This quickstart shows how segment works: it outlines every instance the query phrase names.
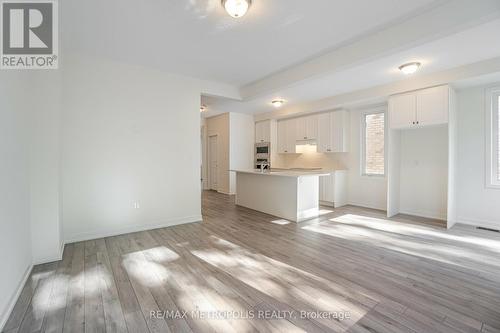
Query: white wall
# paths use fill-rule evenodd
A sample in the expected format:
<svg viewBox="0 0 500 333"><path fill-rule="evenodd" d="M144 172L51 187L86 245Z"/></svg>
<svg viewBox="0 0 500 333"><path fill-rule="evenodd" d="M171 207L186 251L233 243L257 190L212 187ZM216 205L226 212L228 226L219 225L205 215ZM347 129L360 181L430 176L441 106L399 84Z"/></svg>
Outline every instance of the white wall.
<svg viewBox="0 0 500 333"><path fill-rule="evenodd" d="M364 109L360 110L350 110L350 124L351 128L350 141L350 148L348 164L348 198L349 204L377 209L386 210L387 206L387 184L386 177L366 176L361 174L361 138L362 130L361 126L364 113L368 112L371 109Z"/></svg>
<svg viewBox="0 0 500 333"><path fill-rule="evenodd" d="M229 141L230 157L229 169L253 169L254 159L255 124L254 123L253 116L244 114L234 113L229 113L230 137ZM230 172L230 193L235 195L236 189L236 176L235 172Z"/></svg>
<svg viewBox="0 0 500 333"><path fill-rule="evenodd" d="M29 105L29 81L28 72L20 73L16 71L2 71L0 78L0 155L2 159L0 166L0 249L3 270L0 274L0 331L3 326L16 299L16 293L29 269L32 262L30 223L30 214L29 169L28 165L29 157L29 125L28 121Z"/></svg>
<svg viewBox="0 0 500 333"><path fill-rule="evenodd" d="M30 98L31 105L30 110L30 200L33 258L34 264L60 260L62 255L62 225L60 217L60 139L61 85L61 71L33 71L31 75L32 92Z"/></svg>
<svg viewBox="0 0 500 333"><path fill-rule="evenodd" d="M199 114L200 90L197 81L145 68L81 57L67 55L65 65L63 81L62 158L62 192L64 231L66 241L81 240L151 228L201 220L200 171L200 119ZM133 208L136 201L140 208Z"/></svg>
<svg viewBox="0 0 500 333"><path fill-rule="evenodd" d="M500 230L500 189L486 188L485 175L485 98L484 93L485 87L476 87L457 91L458 115L458 160L456 192L457 196L457 222L478 225L488 226Z"/></svg>
<svg viewBox="0 0 500 333"><path fill-rule="evenodd" d="M448 156L448 133L447 126L439 126L416 129L401 130L400 159L400 212L407 214L431 218L446 220L447 214Z"/></svg>

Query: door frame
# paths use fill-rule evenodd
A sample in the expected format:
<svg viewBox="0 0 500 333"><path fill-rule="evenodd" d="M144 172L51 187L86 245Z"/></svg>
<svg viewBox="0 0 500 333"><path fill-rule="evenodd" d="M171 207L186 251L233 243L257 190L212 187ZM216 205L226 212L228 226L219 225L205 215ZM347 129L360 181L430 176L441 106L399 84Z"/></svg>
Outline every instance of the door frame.
<svg viewBox="0 0 500 333"><path fill-rule="evenodd" d="M215 134L213 135L209 135L208 138L207 153L208 151L207 158L207 162L208 160L207 166L208 166L207 170L208 176L207 174L208 184L208 189L218 191L219 184L218 179L218 172L217 172L216 178L217 176L217 187L215 190L212 186L212 160L211 162L212 154L212 147L211 140L215 137L217 147L217 151L218 151L218 136L219 135ZM218 155L216 151L217 171L218 171L218 162L219 162L218 157Z"/></svg>

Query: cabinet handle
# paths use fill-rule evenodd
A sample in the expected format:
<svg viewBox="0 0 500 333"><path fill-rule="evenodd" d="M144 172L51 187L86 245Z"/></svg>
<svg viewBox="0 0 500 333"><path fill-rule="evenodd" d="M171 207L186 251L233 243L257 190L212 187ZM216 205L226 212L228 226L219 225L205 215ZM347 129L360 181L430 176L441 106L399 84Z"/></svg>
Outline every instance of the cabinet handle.
<svg viewBox="0 0 500 333"><path fill-rule="evenodd" d="M415 122L418 124L419 124L419 121Z"/></svg>
<svg viewBox="0 0 500 333"><path fill-rule="evenodd" d="M307 139L307 137L304 137L304 139Z"/></svg>
<svg viewBox="0 0 500 333"><path fill-rule="evenodd" d="M412 124L415 125L415 121L413 121Z"/></svg>

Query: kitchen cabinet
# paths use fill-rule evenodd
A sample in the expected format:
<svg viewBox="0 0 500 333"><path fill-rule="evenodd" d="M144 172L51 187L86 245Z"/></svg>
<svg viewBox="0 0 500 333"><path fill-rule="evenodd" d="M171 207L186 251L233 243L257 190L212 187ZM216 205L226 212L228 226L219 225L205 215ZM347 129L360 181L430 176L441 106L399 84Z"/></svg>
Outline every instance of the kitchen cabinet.
<svg viewBox="0 0 500 333"><path fill-rule="evenodd" d="M323 205L335 207L339 207L343 206L347 204L347 170L335 170L332 174L328 176L324 176L320 177L319 182L319 196L320 204Z"/></svg>
<svg viewBox="0 0 500 333"><path fill-rule="evenodd" d="M433 125L444 124L448 124L449 102L449 86L439 86L402 94L394 95L389 98L389 123L391 129L399 129L419 127Z"/></svg>
<svg viewBox="0 0 500 333"><path fill-rule="evenodd" d="M255 123L255 143L258 143L271 142L271 122L270 120L266 120L264 121L260 121Z"/></svg>
<svg viewBox="0 0 500 333"><path fill-rule="evenodd" d="M448 123L449 103L449 90L447 86L440 86L438 87L430 88L417 91L416 96L417 120L417 125L423 126Z"/></svg>
<svg viewBox="0 0 500 333"><path fill-rule="evenodd" d="M285 120L278 121L278 153L282 154L291 153L296 153L296 141L295 137L296 127L296 119L287 119Z"/></svg>
<svg viewBox="0 0 500 333"><path fill-rule="evenodd" d="M317 151L322 153L345 152L349 152L349 114L346 110L325 113L318 115L318 128Z"/></svg>
<svg viewBox="0 0 500 333"><path fill-rule="evenodd" d="M295 141L312 140L316 140L318 133L318 119L317 115L310 115L312 116L301 117L295 119L296 124Z"/></svg>

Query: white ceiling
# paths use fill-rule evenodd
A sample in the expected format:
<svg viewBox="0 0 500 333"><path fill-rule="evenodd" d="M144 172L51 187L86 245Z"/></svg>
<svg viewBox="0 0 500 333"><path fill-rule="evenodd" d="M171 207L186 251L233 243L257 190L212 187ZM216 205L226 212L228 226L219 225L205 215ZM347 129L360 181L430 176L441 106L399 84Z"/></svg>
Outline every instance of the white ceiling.
<svg viewBox="0 0 500 333"><path fill-rule="evenodd" d="M229 17L222 8L219 0L66 0L61 5L63 44L65 51L106 57L120 61L149 66L183 75L242 86L299 63L367 34L396 23L442 3L442 0L312 0L254 0L251 8L246 16L238 20Z"/></svg>
<svg viewBox="0 0 500 333"><path fill-rule="evenodd" d="M238 101L217 97L202 96L202 102L209 107L204 117L226 112L239 112L254 114L272 111L271 100L278 97L286 99L288 107L344 93L406 79L396 68L402 63L419 60L423 65L417 76L500 56L500 45L497 41L500 28L500 2L496 0L348 0L254 0L248 14L241 19L234 19L227 15L218 0L66 0L61 4L62 36L63 52L97 56L215 82L228 84L246 100Z"/></svg>
<svg viewBox="0 0 500 333"><path fill-rule="evenodd" d="M244 101L237 101L221 98L202 96L202 103L208 105L208 112L203 116L210 116L226 112L237 112L255 114L273 111L274 107L270 104L271 100L279 97L287 100L287 107L297 104L320 99L401 80L408 78L396 68L405 62L418 61L422 63L421 69L412 78L500 56L500 43L494 42L498 37L500 29L500 18L480 25L422 45L392 54L383 58L357 65L347 69L333 72L320 77L313 78L275 92Z"/></svg>

